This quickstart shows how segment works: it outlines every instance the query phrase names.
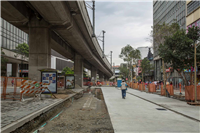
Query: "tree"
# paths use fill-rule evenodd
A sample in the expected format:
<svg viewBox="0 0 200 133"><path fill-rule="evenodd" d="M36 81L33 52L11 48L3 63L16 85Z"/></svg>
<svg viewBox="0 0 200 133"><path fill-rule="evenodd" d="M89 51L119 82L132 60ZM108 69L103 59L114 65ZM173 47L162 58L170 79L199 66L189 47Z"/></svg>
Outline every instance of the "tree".
<svg viewBox="0 0 200 133"><path fill-rule="evenodd" d="M17 44L19 45L17 46L15 52L18 53L14 56L17 57L19 56L20 53L22 61L21 62L21 75L22 73L23 60L27 57L29 57L29 45L25 43L21 44Z"/></svg>
<svg viewBox="0 0 200 133"><path fill-rule="evenodd" d="M119 67L120 72L121 76L122 74L125 79L128 78L129 70L128 71L127 67Z"/></svg>
<svg viewBox="0 0 200 133"><path fill-rule="evenodd" d="M67 67L63 68L62 73L66 74L67 75L73 75L74 73L74 71L70 69L70 68L66 66Z"/></svg>
<svg viewBox="0 0 200 133"><path fill-rule="evenodd" d="M4 54L2 47L1 50L1 76L6 76L6 66L8 61L9 60L4 57L5 53Z"/></svg>
<svg viewBox="0 0 200 133"><path fill-rule="evenodd" d="M159 45L164 44L166 36L167 37L169 37L173 35L176 31L180 29L180 28L179 24L175 22L177 20L173 20L175 21L170 25L165 23L165 22L161 24L156 24L156 25L152 27L152 31L150 33L150 39L149 37L150 42L151 42L155 43L153 44L154 54L155 54L157 50L158 52ZM162 61L163 73L164 85L164 89L166 89L166 72L165 72L166 64L163 59Z"/></svg>
<svg viewBox="0 0 200 133"><path fill-rule="evenodd" d="M140 59L141 58L141 54L139 50L132 48L132 46L130 46L129 44L127 45L121 49L121 54L118 56L121 58L126 62L127 62L129 71L133 72L133 63L137 64L137 59ZM129 77L131 77L131 78L128 78L132 81L132 76L130 75L134 73L129 73Z"/></svg>
<svg viewBox="0 0 200 133"><path fill-rule="evenodd" d="M84 68L83 73L83 77L88 77L87 74L86 70Z"/></svg>
<svg viewBox="0 0 200 133"><path fill-rule="evenodd" d="M140 76L137 76L136 78L138 82L142 79Z"/></svg>
<svg viewBox="0 0 200 133"><path fill-rule="evenodd" d="M193 74L192 67L194 68L194 45L199 38L200 36L200 29L197 27L193 27L188 29L188 33L186 34L185 30L181 29L178 30L171 36L166 37L165 40L164 44L161 44L159 48L159 54L163 59L166 63L170 64L171 67L178 72L181 77L183 78L185 85L189 85L188 84L184 71L184 69L191 69L191 75ZM197 60L200 60L200 47L198 48L197 49Z"/></svg>
<svg viewBox="0 0 200 133"><path fill-rule="evenodd" d="M140 65L142 73L142 82L144 82L144 75L147 71L148 73L151 68L152 70L152 67L149 60L146 58L144 58L141 63L141 67ZM145 89L143 88L142 88L143 90ZM142 85L142 87L143 87L143 86Z"/></svg>
<svg viewBox="0 0 200 133"><path fill-rule="evenodd" d="M16 55L17 57L19 53L20 54L26 57L29 57L29 45L25 43L21 44L18 44L17 48L16 46L16 51L17 55Z"/></svg>

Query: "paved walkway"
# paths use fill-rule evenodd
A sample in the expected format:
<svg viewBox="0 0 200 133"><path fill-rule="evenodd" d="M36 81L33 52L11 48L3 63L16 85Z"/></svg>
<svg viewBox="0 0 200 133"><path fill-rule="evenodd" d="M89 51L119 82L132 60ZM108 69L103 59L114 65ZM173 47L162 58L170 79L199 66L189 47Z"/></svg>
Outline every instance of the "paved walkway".
<svg viewBox="0 0 200 133"><path fill-rule="evenodd" d="M105 102L107 106L109 114L110 114L112 124L115 131L115 133L184 133L199 133L199 126L200 128L199 122L196 121L183 116L179 114L173 112L169 110L156 110L162 107L132 95L128 94L127 95L126 99L122 99L121 92L121 91L113 87L102 87L102 91L104 96ZM128 92L130 92L137 95L143 96L149 98L147 97L153 96L155 100L160 100L159 96L162 99L170 99L168 98L167 98L152 94L148 94L144 92L140 92L136 90L129 89ZM172 100L177 101L179 100L172 99ZM165 104L164 100L162 104Z"/></svg>
<svg viewBox="0 0 200 133"><path fill-rule="evenodd" d="M185 115L191 117L195 119L200 120L200 106L194 106L188 105L185 101L181 101L176 99L171 98L167 98L167 97L154 94L143 92L142 92L138 90L131 89L129 88L127 92L130 93L131 93L147 100L162 106L175 111Z"/></svg>

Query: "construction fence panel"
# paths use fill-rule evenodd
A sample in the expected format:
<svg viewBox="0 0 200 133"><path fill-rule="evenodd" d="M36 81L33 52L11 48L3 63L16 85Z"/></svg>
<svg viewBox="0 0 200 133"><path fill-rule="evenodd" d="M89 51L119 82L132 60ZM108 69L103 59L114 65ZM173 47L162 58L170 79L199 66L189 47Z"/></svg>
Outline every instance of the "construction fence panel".
<svg viewBox="0 0 200 133"><path fill-rule="evenodd" d="M25 78L17 77L2 77L1 75L1 87L2 85L1 91L2 89L1 93L2 91L1 96L2 96L1 98L5 100L5 99L20 100L21 100L20 97L21 99L20 89L21 83L24 79Z"/></svg>

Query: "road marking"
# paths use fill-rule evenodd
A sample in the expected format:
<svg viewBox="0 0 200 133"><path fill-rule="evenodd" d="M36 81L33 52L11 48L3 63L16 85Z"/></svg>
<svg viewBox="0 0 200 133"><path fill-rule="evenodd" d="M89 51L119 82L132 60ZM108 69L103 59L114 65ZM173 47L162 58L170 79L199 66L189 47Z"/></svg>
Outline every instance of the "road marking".
<svg viewBox="0 0 200 133"><path fill-rule="evenodd" d="M84 104L83 108L89 107L91 103L92 99L92 95L91 95Z"/></svg>

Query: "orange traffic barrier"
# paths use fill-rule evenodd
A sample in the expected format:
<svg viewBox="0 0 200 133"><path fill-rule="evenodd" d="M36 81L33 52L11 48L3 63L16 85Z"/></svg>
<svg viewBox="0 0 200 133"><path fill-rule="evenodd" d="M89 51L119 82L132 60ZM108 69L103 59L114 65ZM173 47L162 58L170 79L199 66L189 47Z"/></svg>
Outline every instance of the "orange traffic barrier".
<svg viewBox="0 0 200 133"><path fill-rule="evenodd" d="M155 84L153 83L151 84L149 84L148 87L148 92L152 93L155 92L156 92Z"/></svg>
<svg viewBox="0 0 200 133"><path fill-rule="evenodd" d="M47 86L51 84L49 83L45 83L36 81L28 80L24 80L20 83L23 84L19 87L21 88L20 93L21 93L20 98L23 102L24 100L23 96L26 95L36 94L34 95L39 94L40 94L44 92L45 92L46 88L47 90L48 88Z"/></svg>
<svg viewBox="0 0 200 133"><path fill-rule="evenodd" d="M181 93L181 83L179 83L180 95Z"/></svg>
<svg viewBox="0 0 200 133"><path fill-rule="evenodd" d="M139 84L139 90L143 91L144 89L145 91L145 87L144 82L143 84Z"/></svg>
<svg viewBox="0 0 200 133"><path fill-rule="evenodd" d="M161 85L161 95L164 96L165 96L165 92L164 87L165 86Z"/></svg>
<svg viewBox="0 0 200 133"><path fill-rule="evenodd" d="M185 100L190 101L194 101L195 100L194 91L194 87L195 89L194 85L189 85L191 86L185 86ZM200 86L197 86L197 100L200 100Z"/></svg>
<svg viewBox="0 0 200 133"><path fill-rule="evenodd" d="M166 85L166 88L170 95L173 96L174 94L173 86L171 85Z"/></svg>

